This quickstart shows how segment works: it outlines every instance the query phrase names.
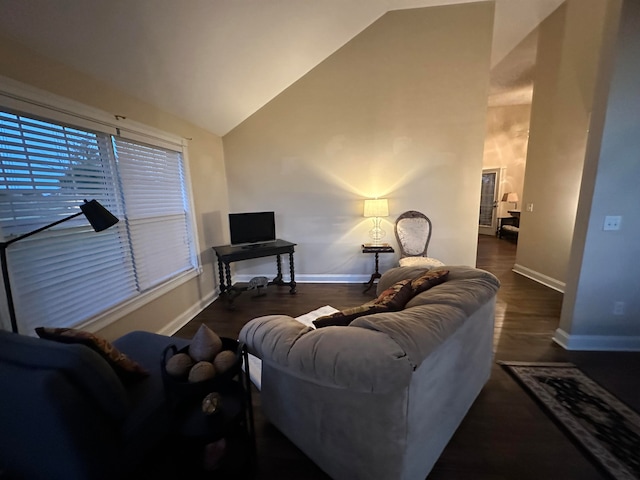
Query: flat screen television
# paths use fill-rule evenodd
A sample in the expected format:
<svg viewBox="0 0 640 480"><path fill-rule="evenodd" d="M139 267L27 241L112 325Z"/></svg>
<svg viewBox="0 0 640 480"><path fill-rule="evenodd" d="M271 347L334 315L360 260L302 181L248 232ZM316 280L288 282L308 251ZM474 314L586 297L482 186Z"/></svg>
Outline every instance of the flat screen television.
<svg viewBox="0 0 640 480"><path fill-rule="evenodd" d="M275 225L275 215L272 211L270 212L229 213L229 218L230 236L232 245L237 245L252 244L272 241L276 240Z"/></svg>

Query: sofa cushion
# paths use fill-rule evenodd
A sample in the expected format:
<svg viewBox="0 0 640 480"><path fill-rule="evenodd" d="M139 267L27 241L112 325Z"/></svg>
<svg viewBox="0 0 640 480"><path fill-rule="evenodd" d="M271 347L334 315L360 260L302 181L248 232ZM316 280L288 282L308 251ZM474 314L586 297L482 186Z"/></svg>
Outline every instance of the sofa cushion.
<svg viewBox="0 0 640 480"><path fill-rule="evenodd" d="M469 316L488 302L494 297L499 287L499 280L490 273L482 270L464 266L447 266L448 274L447 281L415 296L408 302L402 311L382 313L356 318L349 327L360 327L384 333L394 340L403 350L414 367L418 367L433 350L455 332ZM408 267L398 267L385 272L379 282L383 288L387 285L392 284L399 278L420 274L419 269Z"/></svg>
<svg viewBox="0 0 640 480"><path fill-rule="evenodd" d="M60 328L38 327L35 330L39 337L46 339L69 344L81 344L90 348L102 356L111 366L121 379L127 382L148 376L149 372L137 363L121 352L106 340L89 332L68 328Z"/></svg>
<svg viewBox="0 0 640 480"><path fill-rule="evenodd" d="M408 256L400 258L399 263L400 267L409 267L430 268L434 268L446 265L441 261L434 258L421 256Z"/></svg>
<svg viewBox="0 0 640 480"><path fill-rule="evenodd" d="M417 295L408 302L406 308L428 305L447 305L462 310L466 315L470 315L497 292L500 284L497 278L490 273L479 269L472 269L468 267L448 267L450 271L447 281L423 293Z"/></svg>

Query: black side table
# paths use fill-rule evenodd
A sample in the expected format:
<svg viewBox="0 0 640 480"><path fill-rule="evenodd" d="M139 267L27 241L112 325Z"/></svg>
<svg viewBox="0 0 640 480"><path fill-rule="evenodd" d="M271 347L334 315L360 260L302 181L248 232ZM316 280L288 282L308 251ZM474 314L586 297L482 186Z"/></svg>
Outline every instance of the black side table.
<svg viewBox="0 0 640 480"><path fill-rule="evenodd" d="M376 245L366 244L362 244L362 253L375 253L375 270L370 279L365 285L366 287L363 293L366 293L374 284L375 280L380 278L382 276L379 272L379 253L394 253L393 247L388 244Z"/></svg>
<svg viewBox="0 0 640 480"><path fill-rule="evenodd" d="M502 237L505 232L502 227L508 226L519 227L519 218L512 216L510 217L498 217L498 225L497 229L496 234L499 238L503 238Z"/></svg>
<svg viewBox="0 0 640 480"><path fill-rule="evenodd" d="M193 471L197 471L196 465L202 465L202 453L206 445L224 439L226 444L225 450L216 469L219 473L234 472L244 478L253 478L257 464L257 455L248 358L248 353L244 344L239 344L238 349L244 366L234 378L217 386L215 392L219 394L219 411L207 416L202 410L203 395L179 401L174 410L174 432L182 449L188 450L184 456L191 459Z"/></svg>

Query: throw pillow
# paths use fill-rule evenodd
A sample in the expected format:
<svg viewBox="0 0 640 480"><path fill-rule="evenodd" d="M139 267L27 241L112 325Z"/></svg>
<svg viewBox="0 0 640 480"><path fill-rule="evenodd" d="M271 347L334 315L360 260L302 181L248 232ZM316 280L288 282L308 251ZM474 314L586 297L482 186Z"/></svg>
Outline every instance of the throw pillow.
<svg viewBox="0 0 640 480"><path fill-rule="evenodd" d="M39 327L34 329L40 338L56 341L63 343L72 344L76 343L85 345L98 353L106 360L119 376L121 380L128 381L137 379L148 376L149 372L137 363L121 352L108 341L100 337L89 332L68 328L57 328Z"/></svg>
<svg viewBox="0 0 640 480"><path fill-rule="evenodd" d="M450 270L442 269L433 269L426 272L411 280L410 285L414 296L427 290L436 285L443 283L447 278Z"/></svg>
<svg viewBox="0 0 640 480"><path fill-rule="evenodd" d="M353 320L358 317L375 313L387 311L389 310L387 306L381 305L375 305L373 301L356 307L352 307L332 314L319 317L312 322L316 328L321 328L331 326L347 326Z"/></svg>
<svg viewBox="0 0 640 480"><path fill-rule="evenodd" d="M407 279L395 283L390 287L385 290L374 300L365 304L356 307L352 307L332 314L320 317L312 322L318 328L330 326L347 326L353 320L361 316L383 312L401 310L408 301L412 298L414 294L410 284L411 280Z"/></svg>
<svg viewBox="0 0 640 480"><path fill-rule="evenodd" d="M406 279L397 282L382 292L373 303L376 305L383 305L388 307L388 309L394 311L401 310L411 298L415 295L412 288L410 279Z"/></svg>

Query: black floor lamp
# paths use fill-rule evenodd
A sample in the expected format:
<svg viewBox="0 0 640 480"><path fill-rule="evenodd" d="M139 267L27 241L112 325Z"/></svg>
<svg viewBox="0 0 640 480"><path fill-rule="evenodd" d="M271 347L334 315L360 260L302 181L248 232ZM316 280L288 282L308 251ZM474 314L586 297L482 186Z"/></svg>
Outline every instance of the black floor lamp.
<svg viewBox="0 0 640 480"><path fill-rule="evenodd" d="M6 249L12 244L26 238L64 222L84 214L95 231L98 232L105 230L117 223L120 220L112 214L103 206L95 200L87 201L86 199L80 206L81 211L77 213L37 229L30 232L0 243L0 257L2 268L3 281L5 289L7 301L7 305L10 317L12 331L18 334L18 329L16 316L10 284L7 260Z"/></svg>

